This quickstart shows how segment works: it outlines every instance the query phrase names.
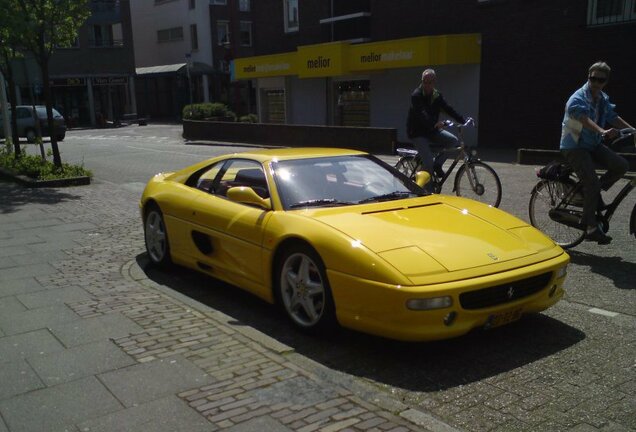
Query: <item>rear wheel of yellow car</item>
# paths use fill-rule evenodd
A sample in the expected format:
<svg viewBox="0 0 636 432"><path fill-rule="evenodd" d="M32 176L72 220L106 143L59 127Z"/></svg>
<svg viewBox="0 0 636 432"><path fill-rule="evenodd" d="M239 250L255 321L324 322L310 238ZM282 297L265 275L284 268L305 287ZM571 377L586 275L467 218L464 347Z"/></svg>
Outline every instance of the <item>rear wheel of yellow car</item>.
<svg viewBox="0 0 636 432"><path fill-rule="evenodd" d="M298 244L288 248L279 261L277 272L277 296L286 314L295 326L305 331L312 332L328 331L333 329L336 323L335 308L324 266L318 254L308 246Z"/></svg>
<svg viewBox="0 0 636 432"><path fill-rule="evenodd" d="M170 252L168 238L162 213L157 205L151 204L146 211L144 225L144 236L147 253L152 263L161 267L166 267L171 263L170 256Z"/></svg>

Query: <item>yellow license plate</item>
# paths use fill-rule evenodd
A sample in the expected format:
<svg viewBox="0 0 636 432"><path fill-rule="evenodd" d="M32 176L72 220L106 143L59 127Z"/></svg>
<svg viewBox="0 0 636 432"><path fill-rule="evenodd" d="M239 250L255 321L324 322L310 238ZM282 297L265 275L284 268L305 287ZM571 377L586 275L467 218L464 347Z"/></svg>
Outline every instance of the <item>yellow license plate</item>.
<svg viewBox="0 0 636 432"><path fill-rule="evenodd" d="M519 319L522 314L522 309L515 309L515 310L503 312L501 313L490 315L485 325L487 329L493 328L508 324Z"/></svg>

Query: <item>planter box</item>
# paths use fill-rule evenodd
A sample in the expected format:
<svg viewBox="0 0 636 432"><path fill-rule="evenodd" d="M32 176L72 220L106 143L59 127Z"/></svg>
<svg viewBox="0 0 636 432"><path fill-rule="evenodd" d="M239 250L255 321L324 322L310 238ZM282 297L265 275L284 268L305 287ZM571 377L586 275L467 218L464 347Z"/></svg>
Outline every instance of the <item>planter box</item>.
<svg viewBox="0 0 636 432"><path fill-rule="evenodd" d="M33 188L58 187L78 186L90 184L90 177L86 176L48 180L39 180L23 175L16 174L12 171L2 167L0 167L0 177L8 178L22 185Z"/></svg>
<svg viewBox="0 0 636 432"><path fill-rule="evenodd" d="M190 140L217 141L254 144L268 146L293 147L336 147L360 150L376 154L394 155L397 138L397 130L392 128L352 127L274 124L231 122L183 120L183 137Z"/></svg>

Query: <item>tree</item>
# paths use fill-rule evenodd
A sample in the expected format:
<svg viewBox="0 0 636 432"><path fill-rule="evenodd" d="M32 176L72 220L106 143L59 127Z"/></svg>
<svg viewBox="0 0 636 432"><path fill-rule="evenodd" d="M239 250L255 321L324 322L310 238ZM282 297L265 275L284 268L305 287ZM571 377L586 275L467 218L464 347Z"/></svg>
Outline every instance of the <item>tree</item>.
<svg viewBox="0 0 636 432"><path fill-rule="evenodd" d="M15 22L10 18L15 15L15 9L11 10L11 6L16 7L7 0L0 0L0 70L5 78L9 93L9 101L11 108L11 120L12 138L14 149L14 153L16 158L20 157L21 152L19 144L19 139L17 127L16 111L17 99L15 88L15 82L10 64L12 59L20 55L14 48L16 35Z"/></svg>
<svg viewBox="0 0 636 432"><path fill-rule="evenodd" d="M49 77L49 61L54 49L58 47L69 47L77 37L78 31L90 14L87 0L0 0L9 4L9 10L17 12L13 18L19 33L19 40L22 48L33 53L41 71L43 83L43 91L46 104L47 118L54 163L57 167L61 167L62 163L57 142L57 138L53 132L54 128L52 110L51 91Z"/></svg>

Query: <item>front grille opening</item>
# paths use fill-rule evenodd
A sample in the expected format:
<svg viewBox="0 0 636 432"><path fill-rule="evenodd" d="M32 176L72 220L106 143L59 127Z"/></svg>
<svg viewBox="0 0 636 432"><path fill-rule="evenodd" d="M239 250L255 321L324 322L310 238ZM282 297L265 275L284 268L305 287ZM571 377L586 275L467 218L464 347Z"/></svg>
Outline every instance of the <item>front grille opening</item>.
<svg viewBox="0 0 636 432"><path fill-rule="evenodd" d="M546 288L552 277L552 272L548 272L536 276L499 285L478 290L462 293L459 297L462 308L470 310L490 307L511 302L534 294Z"/></svg>

